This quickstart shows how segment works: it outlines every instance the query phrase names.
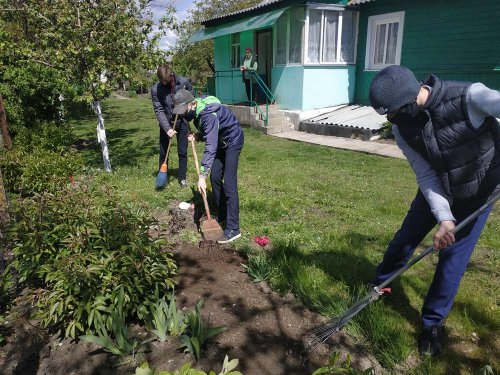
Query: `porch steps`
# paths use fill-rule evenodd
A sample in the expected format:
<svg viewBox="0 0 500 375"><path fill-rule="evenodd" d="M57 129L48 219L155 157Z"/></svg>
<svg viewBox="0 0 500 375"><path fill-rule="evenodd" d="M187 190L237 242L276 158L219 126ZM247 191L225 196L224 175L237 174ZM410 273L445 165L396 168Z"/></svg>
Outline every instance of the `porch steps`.
<svg viewBox="0 0 500 375"><path fill-rule="evenodd" d="M266 111L266 106L264 105L259 106L259 107L263 114L255 108L253 109L254 113L253 114L255 118L255 124L252 120L252 127L256 128L266 134L275 134L284 132L292 130L294 126L284 114L279 109L278 105L268 105L268 122L266 127L264 119Z"/></svg>

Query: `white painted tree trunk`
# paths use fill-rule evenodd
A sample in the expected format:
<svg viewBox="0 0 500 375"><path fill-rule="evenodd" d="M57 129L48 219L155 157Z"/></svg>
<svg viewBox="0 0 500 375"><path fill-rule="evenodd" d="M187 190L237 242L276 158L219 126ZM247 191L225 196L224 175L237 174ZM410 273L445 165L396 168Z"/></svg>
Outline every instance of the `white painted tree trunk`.
<svg viewBox="0 0 500 375"><path fill-rule="evenodd" d="M98 119L97 128L97 135L98 141L101 145L102 153L104 164L104 168L106 172L111 172L111 166L110 162L105 130L104 124L104 120L102 115L101 106L101 101L93 101L93 108L96 114Z"/></svg>

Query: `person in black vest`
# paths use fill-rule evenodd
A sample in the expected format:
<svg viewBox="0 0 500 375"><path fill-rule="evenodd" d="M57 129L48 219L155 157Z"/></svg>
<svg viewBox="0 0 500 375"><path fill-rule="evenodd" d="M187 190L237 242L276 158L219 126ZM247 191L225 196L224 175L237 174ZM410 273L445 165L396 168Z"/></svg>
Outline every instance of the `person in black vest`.
<svg viewBox="0 0 500 375"><path fill-rule="evenodd" d="M159 169L165 158L167 148L171 138L177 135L177 149L179 160L178 178L180 185L184 188L188 186L186 179L187 167L187 152L188 142L187 138L189 131L189 124L181 116L177 121L176 130L172 129L172 123L174 119L172 115L174 94L181 89L186 89L193 93L193 89L189 80L184 77L175 75L168 64L163 64L158 67L157 74L159 81L151 87L151 95L154 111L159 122L160 130L160 140Z"/></svg>
<svg viewBox="0 0 500 375"><path fill-rule="evenodd" d="M500 127L495 117L500 117L500 92L487 88L484 84L441 80L433 74L423 82L419 82L408 68L393 65L382 69L374 78L370 86L369 97L372 107L380 114L386 114L389 121L394 124L393 131L395 138L415 173L419 189L399 230L389 244L382 261L377 268L373 285L379 285L409 261L416 247L433 228L438 225L433 237L433 245L439 252L439 259L432 283L425 299L422 310L423 329L419 338L419 352L424 355L436 355L441 351L443 344L443 322L449 313L471 255L486 222L491 207L459 232L453 234L454 227L481 206L493 194L498 194L500 179Z"/></svg>

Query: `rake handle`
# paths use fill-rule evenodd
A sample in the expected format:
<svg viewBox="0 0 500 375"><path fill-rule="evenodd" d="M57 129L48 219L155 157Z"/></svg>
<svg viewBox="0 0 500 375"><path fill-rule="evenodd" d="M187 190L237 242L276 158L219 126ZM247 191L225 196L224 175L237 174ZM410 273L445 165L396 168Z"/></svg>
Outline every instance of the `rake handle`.
<svg viewBox="0 0 500 375"><path fill-rule="evenodd" d="M401 268L394 274L375 288L379 289L383 288L392 282L396 278L419 261L434 251L433 244L425 249L422 253L414 258ZM484 204L456 226L452 233L455 234L466 226L475 219L481 214L491 205L495 203L500 197L500 192L495 195L487 200Z"/></svg>
<svg viewBox="0 0 500 375"><path fill-rule="evenodd" d="M198 176L200 175L199 165L198 162L197 153L195 147L194 141L189 142L191 143L195 165ZM207 199L205 193L202 191L200 191L201 195L202 196L208 220L211 220L211 217Z"/></svg>
<svg viewBox="0 0 500 375"><path fill-rule="evenodd" d="M168 159L169 154L172 142L172 140L169 136L169 143L167 147L166 155L164 160L164 164L166 164ZM174 123L172 128L175 132L175 129L177 121L179 115L177 114L176 113Z"/></svg>

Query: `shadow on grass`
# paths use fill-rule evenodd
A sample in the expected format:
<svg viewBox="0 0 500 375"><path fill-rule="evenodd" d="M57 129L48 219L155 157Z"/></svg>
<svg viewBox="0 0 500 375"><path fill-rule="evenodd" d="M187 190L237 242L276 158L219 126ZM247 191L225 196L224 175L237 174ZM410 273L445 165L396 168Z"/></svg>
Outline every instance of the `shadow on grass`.
<svg viewBox="0 0 500 375"><path fill-rule="evenodd" d="M144 162L158 151L156 145L152 147L150 139L142 140L139 145L135 140L135 134L142 131L138 128L130 129L106 129L106 136L108 140L109 154L112 167L136 166ZM86 165L97 168L101 168L103 163L102 158L101 146L94 137L90 139L77 139L73 147L82 152Z"/></svg>

